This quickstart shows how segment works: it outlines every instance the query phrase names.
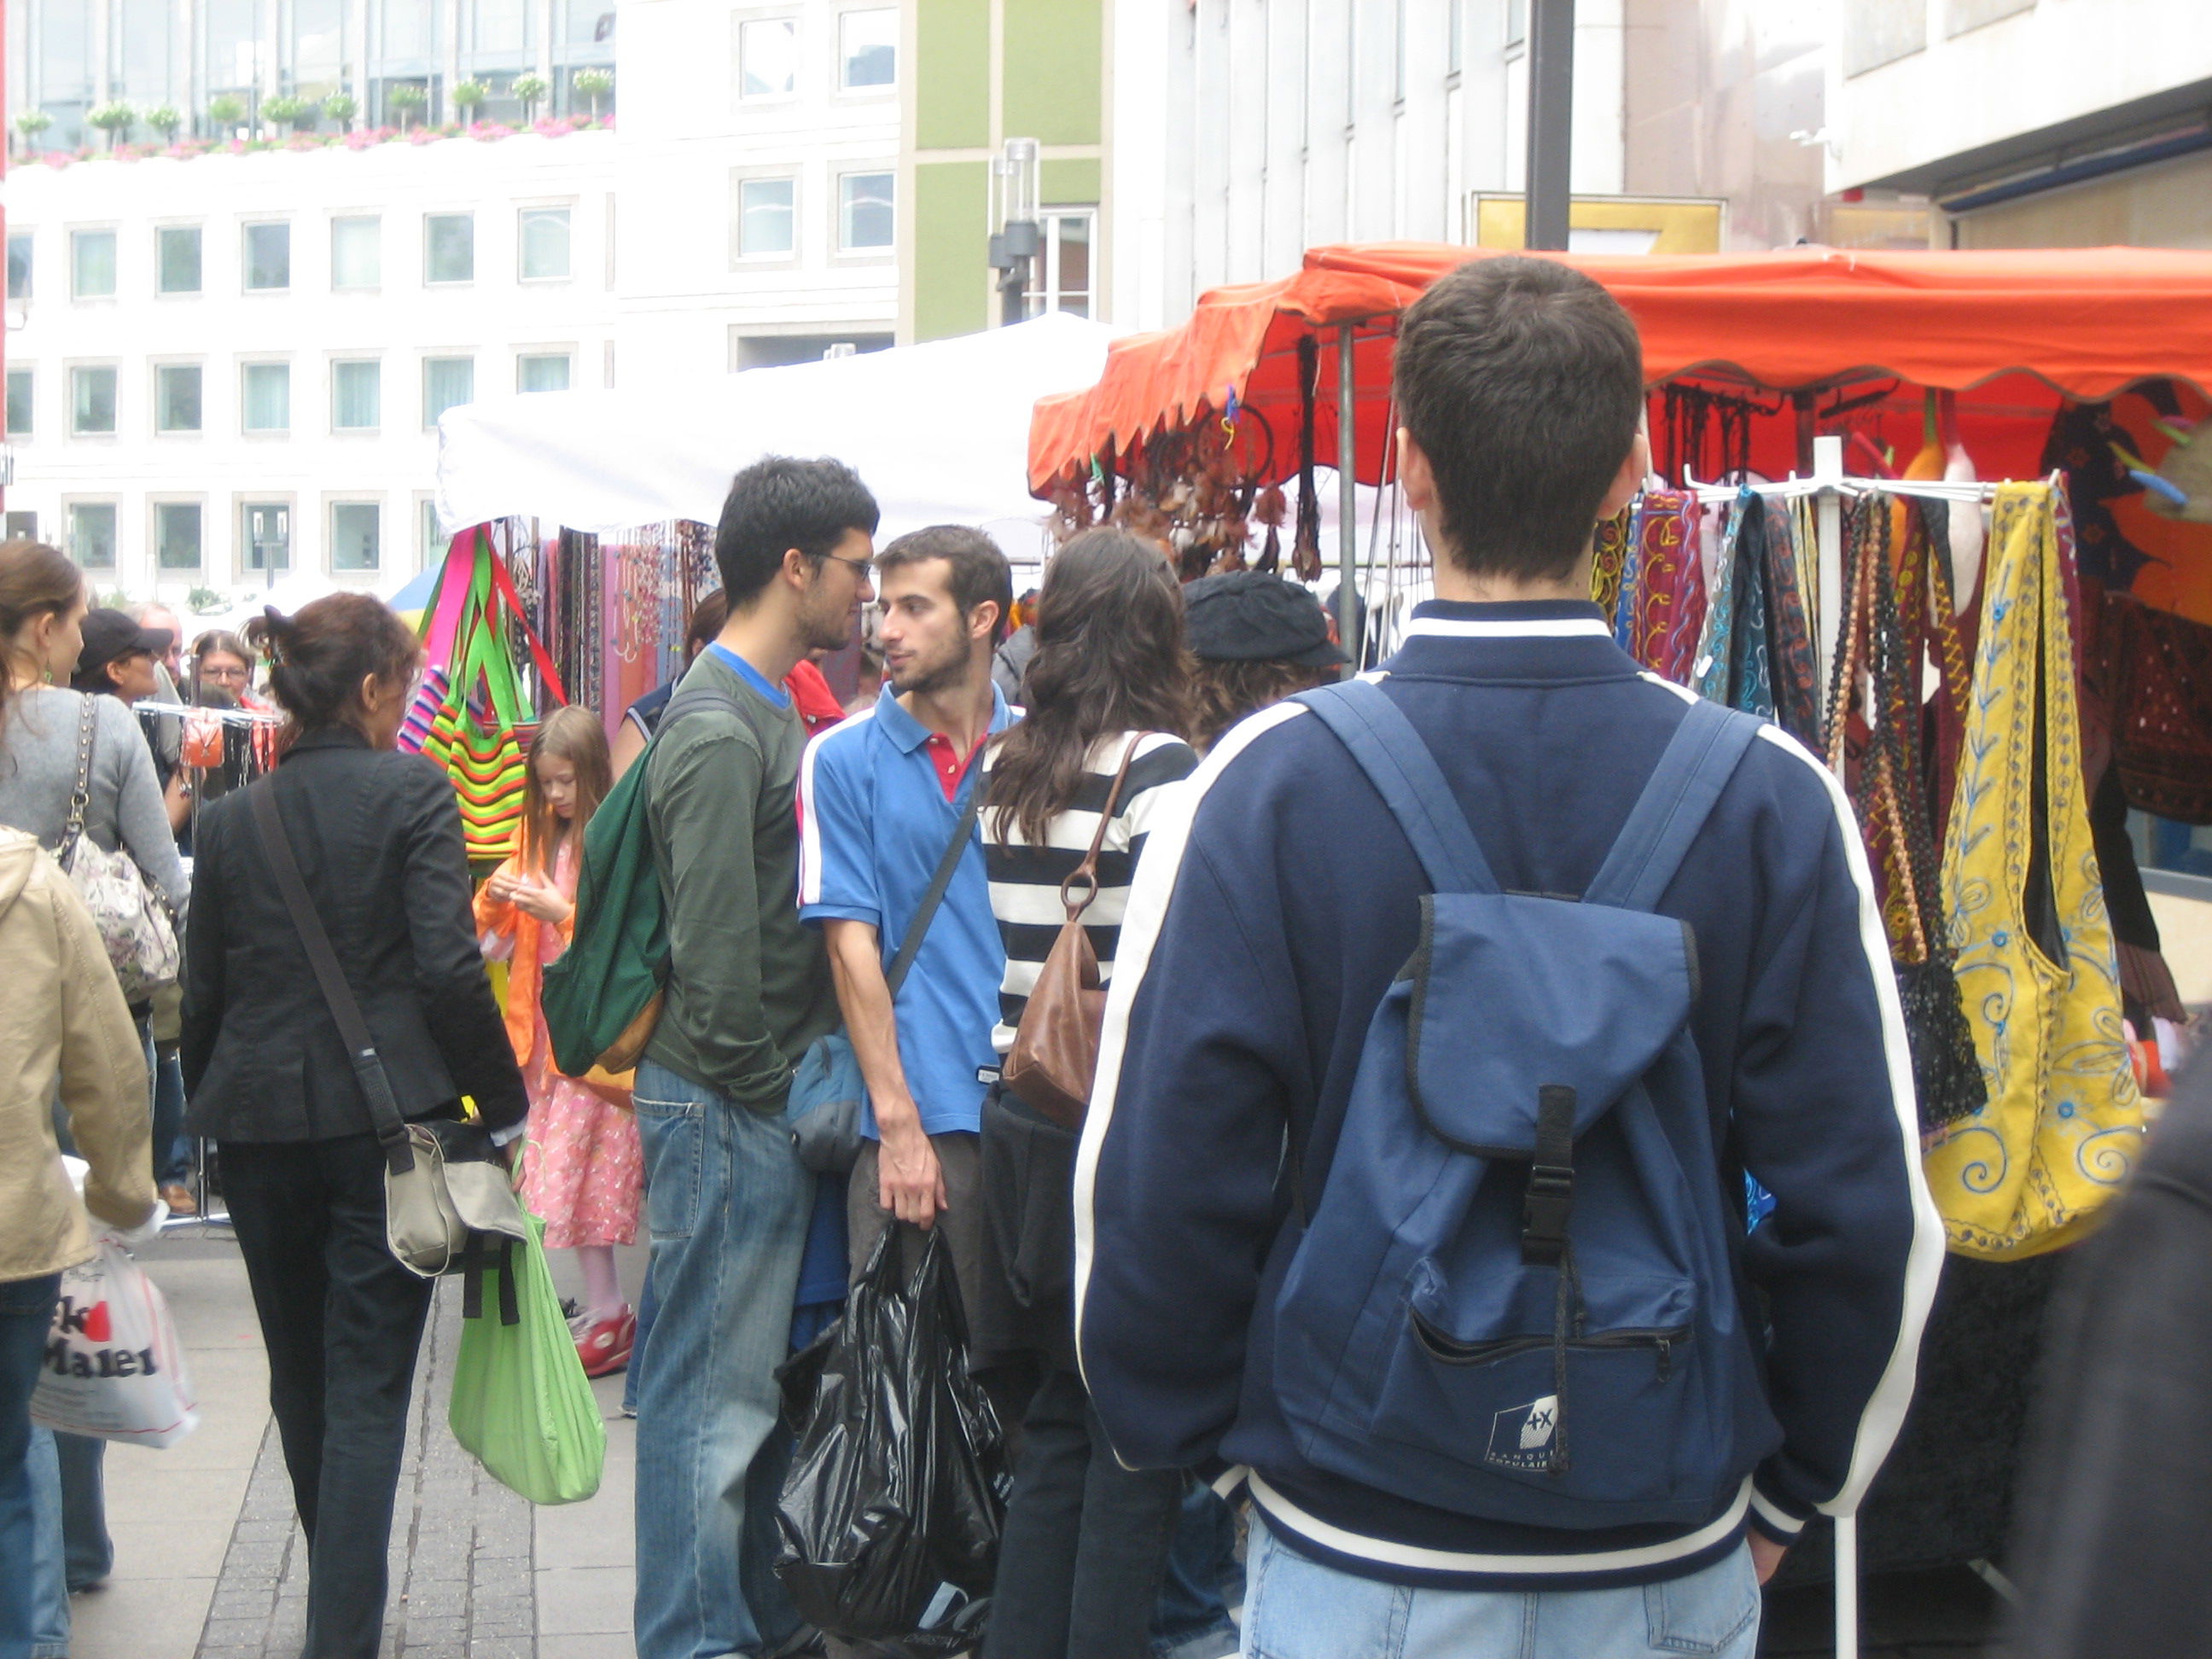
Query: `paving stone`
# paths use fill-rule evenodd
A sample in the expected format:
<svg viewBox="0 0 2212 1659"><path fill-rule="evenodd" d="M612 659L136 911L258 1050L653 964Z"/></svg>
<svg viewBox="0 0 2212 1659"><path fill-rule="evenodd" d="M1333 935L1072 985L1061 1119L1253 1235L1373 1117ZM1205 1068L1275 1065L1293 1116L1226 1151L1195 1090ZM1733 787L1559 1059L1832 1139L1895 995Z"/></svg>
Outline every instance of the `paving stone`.
<svg viewBox="0 0 2212 1659"><path fill-rule="evenodd" d="M394 1513L391 1551L391 1598L380 1659L537 1659L533 1512L528 1503L495 1482L453 1442L447 1425L447 1404L460 1328L459 1286L449 1281L440 1285L418 1365ZM265 1434L227 1550L197 1659L295 1659L304 1633L307 1552L292 1510L292 1495L273 1423Z"/></svg>

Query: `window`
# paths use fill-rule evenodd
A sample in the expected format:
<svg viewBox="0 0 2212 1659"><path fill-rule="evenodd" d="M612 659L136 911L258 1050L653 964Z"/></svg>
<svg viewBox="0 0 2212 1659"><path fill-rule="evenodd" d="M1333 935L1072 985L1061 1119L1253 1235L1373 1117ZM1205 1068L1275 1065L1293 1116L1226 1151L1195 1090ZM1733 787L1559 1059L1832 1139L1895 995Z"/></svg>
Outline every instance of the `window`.
<svg viewBox="0 0 2212 1659"><path fill-rule="evenodd" d="M426 428L434 428L443 412L451 408L470 403L473 398L473 359L470 357L425 358L423 367L423 424Z"/></svg>
<svg viewBox="0 0 2212 1659"><path fill-rule="evenodd" d="M425 225L426 281L432 283L465 283L473 282L474 266L473 215L465 214L426 216Z"/></svg>
<svg viewBox="0 0 2212 1659"><path fill-rule="evenodd" d="M21 539L39 540L38 515L34 511L10 511L4 513L4 538L9 540Z"/></svg>
<svg viewBox="0 0 2212 1659"><path fill-rule="evenodd" d="M157 230L157 290L164 295L198 294L202 291L202 230L198 226L163 227Z"/></svg>
<svg viewBox="0 0 2212 1659"><path fill-rule="evenodd" d="M1505 10L1505 45L1510 49L1525 45L1528 24L1529 0L1507 0Z"/></svg>
<svg viewBox="0 0 2212 1659"><path fill-rule="evenodd" d="M571 385L571 356L566 353L520 354L517 358L517 391L523 393L567 391Z"/></svg>
<svg viewBox="0 0 2212 1659"><path fill-rule="evenodd" d="M116 430L118 370L112 366L73 368L70 372L71 389L71 434L77 435L112 434Z"/></svg>
<svg viewBox="0 0 2212 1659"><path fill-rule="evenodd" d="M203 428L203 368L198 364L158 366L155 371L155 424L157 431L166 433L198 433Z"/></svg>
<svg viewBox="0 0 2212 1659"><path fill-rule="evenodd" d="M739 185L738 252L746 258L792 255L795 251L795 179L745 179Z"/></svg>
<svg viewBox="0 0 2212 1659"><path fill-rule="evenodd" d="M33 374L28 368L9 368L6 374L5 428L9 438L30 438L33 430Z"/></svg>
<svg viewBox="0 0 2212 1659"><path fill-rule="evenodd" d="M739 27L739 62L740 96L746 99L787 95L794 91L797 54L797 23L793 18L745 20Z"/></svg>
<svg viewBox="0 0 2212 1659"><path fill-rule="evenodd" d="M331 506L330 568L333 572L376 571L380 566L380 506L375 502L337 502Z"/></svg>
<svg viewBox="0 0 2212 1659"><path fill-rule="evenodd" d="M30 298L33 292L33 238L30 232L10 234L7 240L8 273L7 277L7 297L11 300Z"/></svg>
<svg viewBox="0 0 2212 1659"><path fill-rule="evenodd" d="M113 570L116 565L118 508L115 503L106 501L76 501L67 506L69 552L76 563L87 570Z"/></svg>
<svg viewBox="0 0 2212 1659"><path fill-rule="evenodd" d="M289 288L290 225L286 222L250 224L245 227L245 288L249 291L282 291Z"/></svg>
<svg viewBox="0 0 2212 1659"><path fill-rule="evenodd" d="M571 274L570 234L570 210L566 208L528 208L520 210L520 276L526 281L567 279Z"/></svg>
<svg viewBox="0 0 2212 1659"><path fill-rule="evenodd" d="M846 11L840 19L841 84L847 91L895 85L900 13L895 7Z"/></svg>
<svg viewBox="0 0 2212 1659"><path fill-rule="evenodd" d="M203 508L198 502L161 502L155 505L155 526L157 568L165 571L197 571L203 564Z"/></svg>
<svg viewBox="0 0 2212 1659"><path fill-rule="evenodd" d="M340 217L331 222L331 269L333 289L374 289L380 287L380 220L375 217Z"/></svg>
<svg viewBox="0 0 2212 1659"><path fill-rule="evenodd" d="M71 233L71 290L73 298L112 298L116 293L117 261L116 257L117 237L114 230L88 230Z"/></svg>
<svg viewBox="0 0 2212 1659"><path fill-rule="evenodd" d="M890 173L848 173L840 176L839 246L842 251L889 249L894 243L893 199L893 174Z"/></svg>
<svg viewBox="0 0 2212 1659"><path fill-rule="evenodd" d="M378 360L337 361L332 363L332 393L331 425L334 431L373 431L380 428L380 363Z"/></svg>
<svg viewBox="0 0 2212 1659"><path fill-rule="evenodd" d="M286 362L250 363L243 367L243 429L248 433L286 433L289 427L289 364Z"/></svg>
<svg viewBox="0 0 2212 1659"><path fill-rule="evenodd" d="M1039 257L1042 267L1034 311L1065 311L1079 316L1091 316L1093 310L1093 246L1097 211L1095 208L1045 209L1042 216L1042 245Z"/></svg>
<svg viewBox="0 0 2212 1659"><path fill-rule="evenodd" d="M1448 76L1457 76L1462 74L1464 64L1464 9L1468 0L1447 0L1448 24L1446 70Z"/></svg>
<svg viewBox="0 0 2212 1659"><path fill-rule="evenodd" d="M282 571L289 569L289 505L283 502L244 502L240 507L242 568L248 571Z"/></svg>
<svg viewBox="0 0 2212 1659"><path fill-rule="evenodd" d="M447 551L447 543L441 537L434 496L425 495L419 499L420 555L417 568L426 568Z"/></svg>

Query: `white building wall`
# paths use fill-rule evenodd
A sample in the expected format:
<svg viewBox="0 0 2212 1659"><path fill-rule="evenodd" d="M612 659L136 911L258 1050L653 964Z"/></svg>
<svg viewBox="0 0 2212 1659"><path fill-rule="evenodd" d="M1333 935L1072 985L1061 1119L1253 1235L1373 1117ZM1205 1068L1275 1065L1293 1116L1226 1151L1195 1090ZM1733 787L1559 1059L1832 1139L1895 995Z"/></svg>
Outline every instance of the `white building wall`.
<svg viewBox="0 0 2212 1659"><path fill-rule="evenodd" d="M1827 98L1832 142L1827 180L1831 191L1871 184L2025 134L2212 77L2212 16L2202 0L1868 0L1855 19L1847 7L1832 7ZM1851 74L1859 64L1892 51L1899 54Z"/></svg>
<svg viewBox="0 0 2212 1659"><path fill-rule="evenodd" d="M1468 240L1468 196L1522 187L1526 117L1525 49L1508 24L1522 9L1499 0L1195 0L1151 30L1131 29L1114 79L1115 131L1158 131L1162 188L1148 201L1125 191L1115 210L1120 247L1161 247L1164 275L1156 284L1126 280L1117 291L1141 296L1134 313L1114 319L1146 328L1177 322L1207 287L1274 278L1293 271L1308 247L1344 240ZM1624 0L1583 0L1577 8L1573 188L1579 193L1615 193L1624 187ZM1131 58L1138 40L1156 58L1142 75Z"/></svg>
<svg viewBox="0 0 2212 1659"><path fill-rule="evenodd" d="M33 373L33 429L9 436L16 467L6 507L35 514L40 535L63 543L71 501L112 501L118 506L116 567L94 574L98 586L177 600L194 586L228 590L261 584L240 544L243 502L290 504L292 572L328 573L332 503L371 501L380 507L381 568L337 579L388 589L422 563L423 505L434 489L437 434L424 423L424 359L470 356L478 398L513 393L520 355L568 353L572 386L599 385L616 323L607 240L616 138L596 133L380 146L12 169L4 184L8 232L32 238L33 294L7 303L6 367ZM525 282L519 274L519 213L535 205L569 210L570 259L566 278ZM331 222L357 215L381 220L380 283L374 290L333 291ZM363 358L380 362L380 423L374 432L333 431L331 363ZM424 216L438 212L474 216L474 277L465 284L426 283ZM242 365L275 360L290 364L290 428L279 434L242 430ZM202 430L192 434L155 432L155 369L165 362L203 365ZM114 435L71 436L69 368L81 363L118 368ZM202 502L202 567L195 572L154 568L155 502ZM243 226L266 221L291 226L290 286L281 293L244 290ZM188 296L155 293L156 228L166 224L202 227L202 291ZM70 297L70 231L110 228L118 231L114 298Z"/></svg>
<svg viewBox="0 0 2212 1659"><path fill-rule="evenodd" d="M842 89L838 31L843 13L881 8L884 0L787 0L787 3L732 4L729 0L621 0L622 76L634 94L624 102L617 172L619 313L617 356L626 384L733 368L732 335L889 337L896 329L899 287L895 246L850 252L840 248L839 177L844 173L900 172L900 86ZM791 255L746 256L738 249L736 191L742 179L794 178L796 246ZM750 99L740 95L738 31L746 20L793 20L798 54L791 93Z"/></svg>

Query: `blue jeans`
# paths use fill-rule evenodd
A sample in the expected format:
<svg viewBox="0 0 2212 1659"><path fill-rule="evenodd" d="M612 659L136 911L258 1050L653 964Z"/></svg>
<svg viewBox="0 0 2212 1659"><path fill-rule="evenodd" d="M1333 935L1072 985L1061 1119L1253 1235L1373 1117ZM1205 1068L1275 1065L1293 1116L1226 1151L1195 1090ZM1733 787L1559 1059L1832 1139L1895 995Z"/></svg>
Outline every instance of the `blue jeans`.
<svg viewBox="0 0 2212 1659"><path fill-rule="evenodd" d="M1250 1659L1675 1659L1692 1655L1719 1659L1752 1659L1757 1648L1760 1597L1748 1546L1689 1576L1649 1585L1529 1592L1474 1591L1408 1587L1346 1573L1304 1557L1275 1537L1255 1511L1249 1537L1242 1652Z"/></svg>
<svg viewBox="0 0 2212 1659"><path fill-rule="evenodd" d="M29 1402L40 1373L58 1291L59 1274L46 1274L30 1279L0 1281L0 1577L8 1585L28 1588L0 1595L0 1659L29 1659L35 1644L51 1644L49 1596L38 1592L60 1584L58 1559L41 1573L40 1521L34 1502ZM58 1541L58 1515L49 1523L54 1543ZM63 1638L66 1640L66 1602L64 1595Z"/></svg>
<svg viewBox="0 0 2212 1659"><path fill-rule="evenodd" d="M183 1184L189 1173L190 1147L182 1133L186 1103L179 1053L173 1044L164 1044L152 1060L152 1157L156 1185Z"/></svg>
<svg viewBox="0 0 2212 1659"><path fill-rule="evenodd" d="M723 1659L778 1646L798 1628L798 1614L772 1569L778 1542L775 1509L791 1447L780 1423L775 1370L787 1356L793 1301L817 1182L795 1158L784 1118L752 1113L649 1060L638 1067L634 1104L645 1158L653 1287L659 1302L638 1390L635 1639L640 1659Z"/></svg>
<svg viewBox="0 0 2212 1659"><path fill-rule="evenodd" d="M1238 1637L1224 1601L1224 1585L1237 1570L1235 1521L1228 1504L1204 1483L1193 1479L1186 1486L1152 1622L1151 1645L1155 1659L1217 1659L1237 1651Z"/></svg>

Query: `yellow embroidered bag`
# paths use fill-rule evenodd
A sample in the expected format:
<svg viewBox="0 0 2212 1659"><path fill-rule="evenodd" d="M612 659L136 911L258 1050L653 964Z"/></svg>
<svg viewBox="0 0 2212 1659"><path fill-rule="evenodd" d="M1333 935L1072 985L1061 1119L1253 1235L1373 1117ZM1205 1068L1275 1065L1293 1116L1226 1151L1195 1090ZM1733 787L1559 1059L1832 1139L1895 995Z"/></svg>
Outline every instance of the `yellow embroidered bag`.
<svg viewBox="0 0 2212 1659"><path fill-rule="evenodd" d="M1956 789L1944 848L1943 890L1956 956L1955 968L1988 1088L1988 1103L1927 1154L1926 1172L1953 1250L1987 1260L2018 1259L2075 1241L2125 1182L2139 1150L2143 1113L2123 1034L2116 952L2090 834L2075 693L2072 631L2060 544L2063 499L2050 483L2002 485L1993 505L1986 587ZM2039 804L2044 845L2036 845Z"/></svg>

